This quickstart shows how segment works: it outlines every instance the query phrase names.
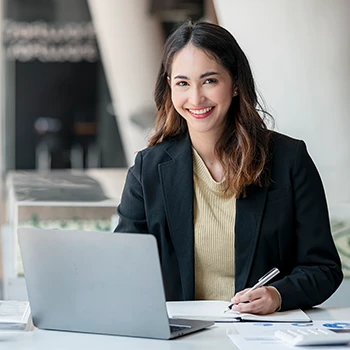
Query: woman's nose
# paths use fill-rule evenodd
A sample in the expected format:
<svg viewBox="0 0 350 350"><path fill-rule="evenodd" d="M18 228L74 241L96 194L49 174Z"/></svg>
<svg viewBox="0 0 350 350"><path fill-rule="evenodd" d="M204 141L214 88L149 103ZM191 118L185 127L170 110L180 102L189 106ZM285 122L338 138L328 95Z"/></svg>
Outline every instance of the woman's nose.
<svg viewBox="0 0 350 350"><path fill-rule="evenodd" d="M191 91L190 99L190 103L194 106L200 106L205 100L205 95L204 97L203 92L200 88L196 88L194 87Z"/></svg>

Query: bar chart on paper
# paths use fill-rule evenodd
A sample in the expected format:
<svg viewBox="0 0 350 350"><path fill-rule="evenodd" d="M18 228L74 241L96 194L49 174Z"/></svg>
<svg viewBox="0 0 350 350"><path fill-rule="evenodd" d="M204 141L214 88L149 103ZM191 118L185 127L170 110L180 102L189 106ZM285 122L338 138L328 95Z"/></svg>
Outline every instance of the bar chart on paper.
<svg viewBox="0 0 350 350"><path fill-rule="evenodd" d="M292 329L298 330L307 329L311 330L315 329L335 331L335 335L339 332L349 332L348 335L350 335L350 318L349 321L343 322L345 321L315 321L312 323L272 323L266 322L256 323L252 322L242 323L235 323L234 326L237 333L228 334L228 336L235 345L241 350L249 350L253 349L266 350L275 350L290 349L291 345L276 337L275 332L278 331L284 331ZM346 345L318 345L312 346L312 350L317 350L350 349L350 344ZM297 349L311 349L310 346L298 346Z"/></svg>

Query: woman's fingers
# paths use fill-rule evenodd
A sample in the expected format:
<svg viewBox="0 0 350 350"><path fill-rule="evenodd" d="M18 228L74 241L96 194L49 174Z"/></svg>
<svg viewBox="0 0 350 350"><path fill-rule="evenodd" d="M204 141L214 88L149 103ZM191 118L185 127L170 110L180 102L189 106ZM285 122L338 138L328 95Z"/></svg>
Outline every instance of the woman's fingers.
<svg viewBox="0 0 350 350"><path fill-rule="evenodd" d="M249 313L260 314L268 314L274 312L279 308L280 300L279 295L275 288L271 287L260 287L246 294L245 293L248 289L242 291L238 293L230 300L233 305L232 310Z"/></svg>
<svg viewBox="0 0 350 350"><path fill-rule="evenodd" d="M234 304L238 304L244 302L250 301L250 299L248 297L252 292L248 294L244 294L250 289L248 288L247 288L235 294L235 296L231 299L231 303Z"/></svg>

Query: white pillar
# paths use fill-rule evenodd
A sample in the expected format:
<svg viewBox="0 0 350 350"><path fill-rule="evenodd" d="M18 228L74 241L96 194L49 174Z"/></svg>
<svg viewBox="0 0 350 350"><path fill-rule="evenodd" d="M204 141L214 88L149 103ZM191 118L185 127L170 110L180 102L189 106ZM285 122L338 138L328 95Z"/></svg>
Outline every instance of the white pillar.
<svg viewBox="0 0 350 350"><path fill-rule="evenodd" d="M149 1L145 0L88 0L92 18L94 25L105 71L112 98L123 145L129 165L133 162L135 152L145 147L147 142L147 130L143 130L130 121L130 117L136 112L140 113L144 108L146 117L147 110L151 109L154 104L153 99L154 86L159 66L163 41L161 29L155 18L149 14Z"/></svg>

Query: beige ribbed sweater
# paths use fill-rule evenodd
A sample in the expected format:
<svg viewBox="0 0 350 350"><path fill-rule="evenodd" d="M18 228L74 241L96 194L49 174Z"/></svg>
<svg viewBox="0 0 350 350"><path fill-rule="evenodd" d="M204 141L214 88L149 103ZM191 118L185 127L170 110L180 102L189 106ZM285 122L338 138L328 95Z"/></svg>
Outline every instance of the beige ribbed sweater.
<svg viewBox="0 0 350 350"><path fill-rule="evenodd" d="M195 299L199 300L225 300L229 301L234 295L234 235L235 213L236 202L235 197L224 193L225 182L216 182L212 177L209 171L198 153L193 149L194 194L194 242L195 264Z"/></svg>

